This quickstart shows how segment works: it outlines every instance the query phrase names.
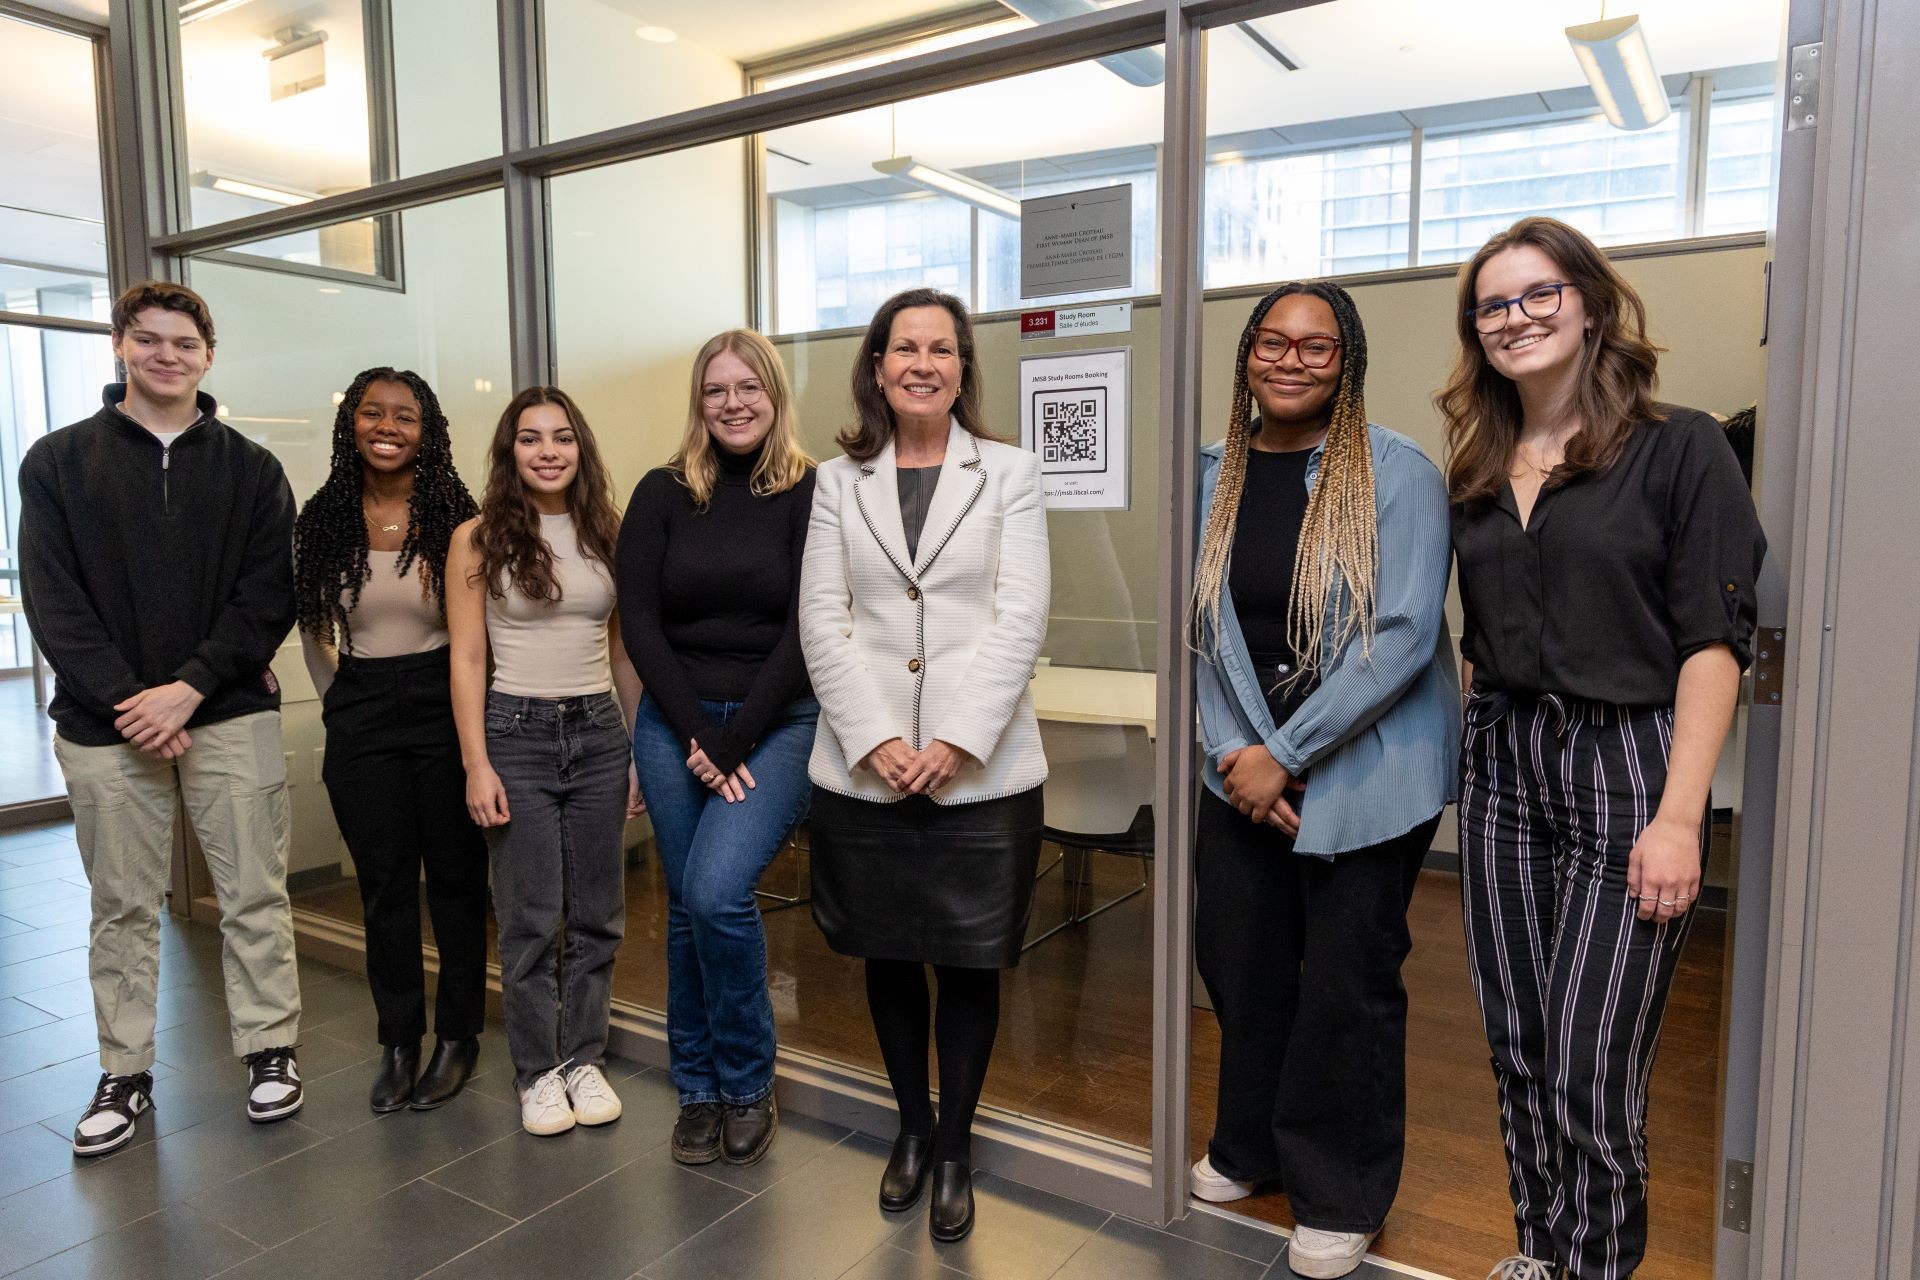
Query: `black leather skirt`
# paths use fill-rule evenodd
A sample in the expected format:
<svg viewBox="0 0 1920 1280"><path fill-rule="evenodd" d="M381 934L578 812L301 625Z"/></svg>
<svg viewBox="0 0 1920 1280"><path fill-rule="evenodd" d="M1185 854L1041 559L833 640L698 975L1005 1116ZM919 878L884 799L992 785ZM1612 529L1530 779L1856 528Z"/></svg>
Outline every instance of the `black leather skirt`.
<svg viewBox="0 0 1920 1280"><path fill-rule="evenodd" d="M920 795L878 804L815 787L808 821L811 852L813 914L830 947L840 954L975 968L1009 968L1017 964L1029 916L1043 829L1042 789L1037 786L1014 795L974 803L942 806Z"/></svg>

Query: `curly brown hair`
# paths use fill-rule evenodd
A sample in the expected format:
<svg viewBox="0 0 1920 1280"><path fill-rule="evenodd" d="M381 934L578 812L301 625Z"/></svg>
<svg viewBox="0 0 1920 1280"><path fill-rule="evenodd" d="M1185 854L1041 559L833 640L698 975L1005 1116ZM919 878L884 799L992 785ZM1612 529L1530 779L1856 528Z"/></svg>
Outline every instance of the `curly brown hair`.
<svg viewBox="0 0 1920 1280"><path fill-rule="evenodd" d="M539 514L515 463L514 445L523 411L535 405L553 405L563 410L578 444L578 467L566 497L583 556L597 561L612 575L621 516L614 501L611 479L589 425L574 400L555 386L534 386L516 393L501 415L488 449L488 473L472 538L478 564L471 580L482 582L491 598L504 598L510 585L530 600L557 603L563 592L556 576L551 549L539 532Z"/></svg>
<svg viewBox="0 0 1920 1280"><path fill-rule="evenodd" d="M1525 218L1489 239L1460 270L1455 319L1460 348L1448 382L1433 398L1446 424L1448 489L1453 503L1464 503L1494 498L1506 483L1523 416L1517 387L1489 363L1469 310L1477 301L1477 276L1486 263L1499 252L1523 246L1538 248L1560 268L1566 282L1578 288L1591 324L1582 352L1577 395L1582 426L1565 444L1564 459L1545 482L1555 488L1580 474L1607 470L1620 457L1632 429L1663 419L1654 401L1659 349L1647 339L1643 300L1590 239L1563 221L1538 216Z"/></svg>

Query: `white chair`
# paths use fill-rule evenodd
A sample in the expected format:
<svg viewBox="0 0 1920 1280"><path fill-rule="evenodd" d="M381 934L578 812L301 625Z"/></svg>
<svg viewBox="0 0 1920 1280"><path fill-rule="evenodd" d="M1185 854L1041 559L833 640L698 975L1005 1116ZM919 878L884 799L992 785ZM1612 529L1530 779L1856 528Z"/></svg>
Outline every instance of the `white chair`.
<svg viewBox="0 0 1920 1280"><path fill-rule="evenodd" d="M1039 726L1050 773L1044 786L1044 837L1064 851L1037 874L1040 879L1059 866L1070 891L1067 919L1026 942L1023 951L1071 925L1081 924L1141 893L1147 887L1154 844L1153 790L1154 766L1151 739L1145 726L1134 724L1088 724L1042 719ZM1093 852L1135 858L1140 863L1141 883L1103 905L1093 906L1089 858Z"/></svg>

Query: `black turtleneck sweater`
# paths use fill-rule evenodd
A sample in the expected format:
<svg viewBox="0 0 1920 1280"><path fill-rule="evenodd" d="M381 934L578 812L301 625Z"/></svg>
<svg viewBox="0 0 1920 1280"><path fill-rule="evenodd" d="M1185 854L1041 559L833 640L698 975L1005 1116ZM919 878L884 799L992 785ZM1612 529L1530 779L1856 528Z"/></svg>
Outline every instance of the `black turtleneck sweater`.
<svg viewBox="0 0 1920 1280"><path fill-rule="evenodd" d="M716 768L730 773L789 704L811 691L797 631L797 596L814 483L811 471L789 491L756 497L749 484L760 453L738 456L715 450L720 467L707 509L698 511L678 474L669 467L654 468L638 483L626 510L617 555L618 604L625 646L643 684L680 740L696 739ZM701 700L743 703L724 728L708 715Z"/></svg>

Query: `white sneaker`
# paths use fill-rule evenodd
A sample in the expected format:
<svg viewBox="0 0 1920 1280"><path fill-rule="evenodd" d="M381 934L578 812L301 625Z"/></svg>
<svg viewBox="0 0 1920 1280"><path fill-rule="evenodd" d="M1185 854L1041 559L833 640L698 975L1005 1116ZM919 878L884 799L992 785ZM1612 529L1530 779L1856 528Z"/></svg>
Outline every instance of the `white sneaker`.
<svg viewBox="0 0 1920 1280"><path fill-rule="evenodd" d="M1245 1198L1255 1193L1254 1183L1233 1180L1218 1172L1210 1163L1210 1157L1204 1156L1190 1168L1190 1191L1194 1197L1208 1202L1223 1203Z"/></svg>
<svg viewBox="0 0 1920 1280"><path fill-rule="evenodd" d="M1487 1276L1486 1280L1556 1280L1558 1273L1557 1265L1522 1255L1513 1255L1500 1261Z"/></svg>
<svg viewBox="0 0 1920 1280"><path fill-rule="evenodd" d="M619 1119L622 1113L622 1103L598 1065L585 1065L573 1069L565 1075L566 1094L571 1103L573 1115L581 1125L594 1126L606 1124Z"/></svg>
<svg viewBox="0 0 1920 1280"><path fill-rule="evenodd" d="M1298 1225L1286 1253L1287 1262L1295 1274L1315 1280L1331 1280L1348 1275L1360 1265L1377 1232L1335 1232Z"/></svg>
<svg viewBox="0 0 1920 1280"><path fill-rule="evenodd" d="M570 1130L576 1123L576 1115L569 1103L565 1083L558 1067L538 1077L521 1095L522 1126L527 1132L539 1136L549 1136Z"/></svg>

